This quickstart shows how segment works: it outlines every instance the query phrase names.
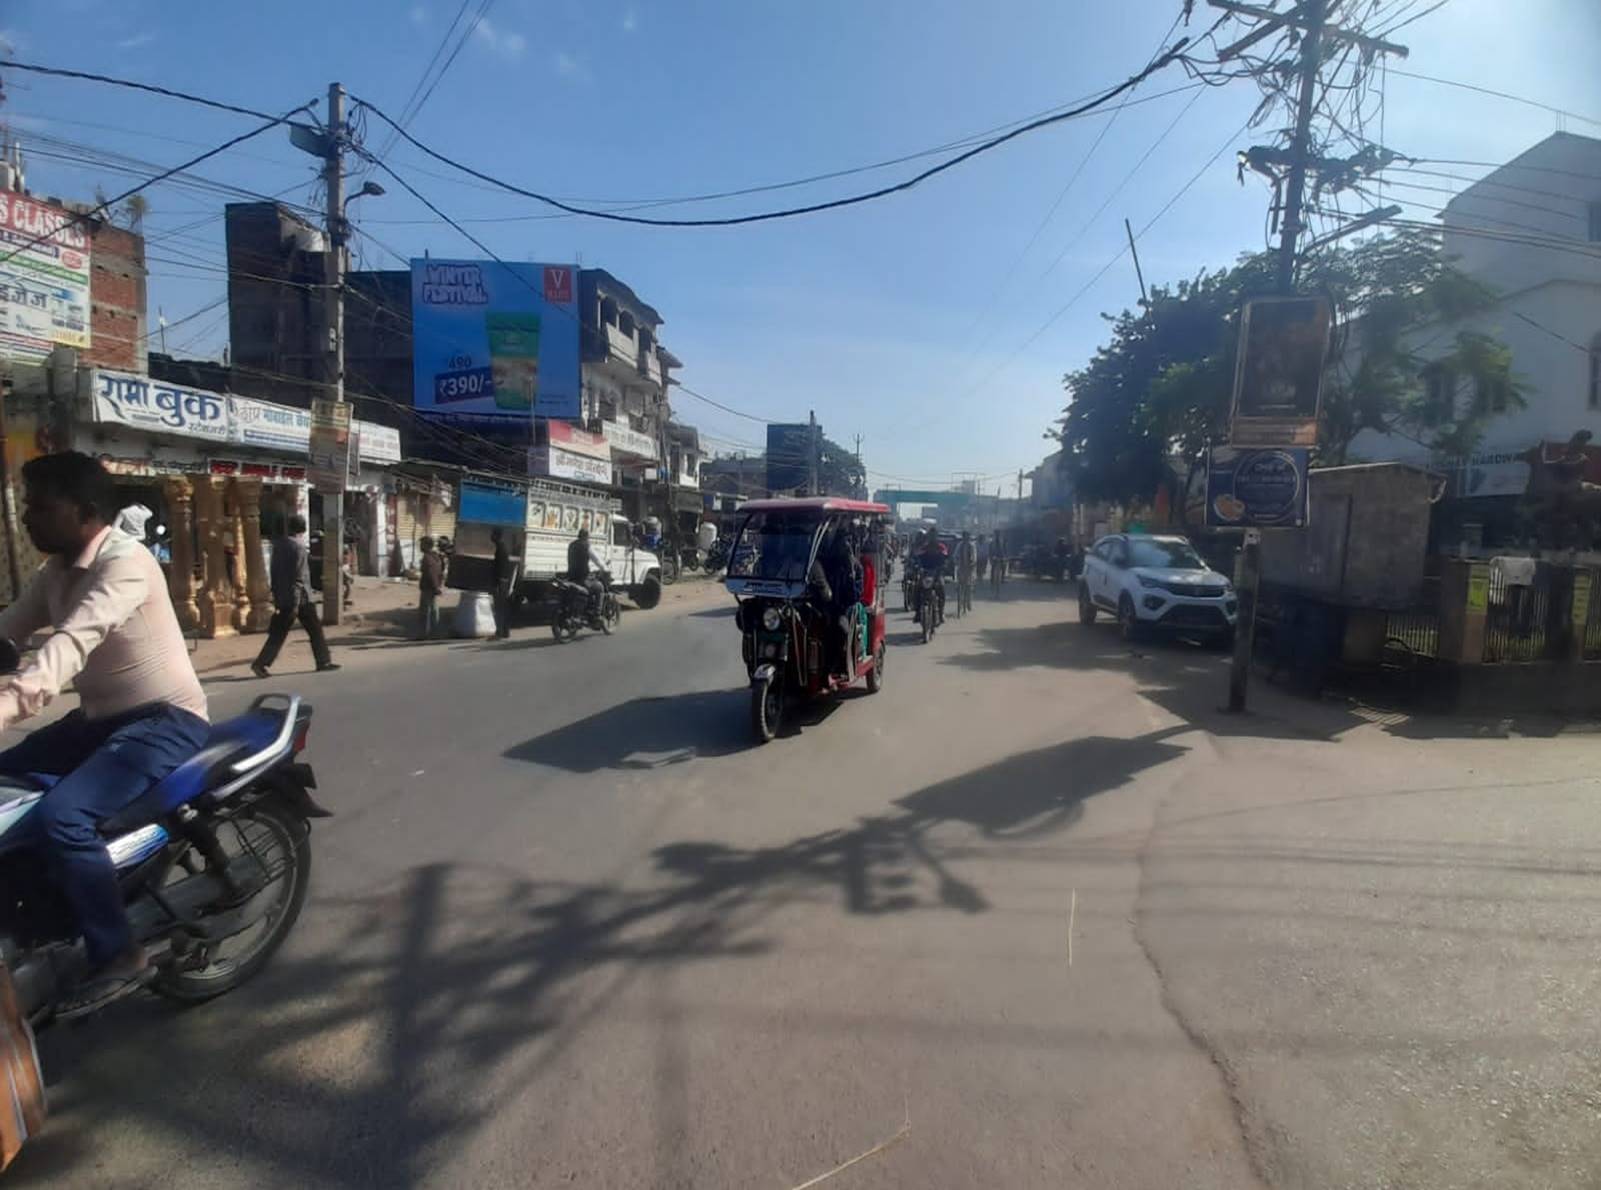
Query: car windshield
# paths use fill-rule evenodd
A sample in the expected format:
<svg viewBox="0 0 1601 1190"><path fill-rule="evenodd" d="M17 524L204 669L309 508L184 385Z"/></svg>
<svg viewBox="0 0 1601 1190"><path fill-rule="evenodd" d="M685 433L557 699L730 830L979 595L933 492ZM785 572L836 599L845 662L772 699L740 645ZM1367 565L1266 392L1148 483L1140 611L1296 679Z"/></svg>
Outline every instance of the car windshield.
<svg viewBox="0 0 1601 1190"><path fill-rule="evenodd" d="M791 582L804 581L810 560L812 541L819 527L819 517L797 512L754 512L742 524L733 546L727 571L728 576L770 579Z"/></svg>
<svg viewBox="0 0 1601 1190"><path fill-rule="evenodd" d="M1206 568L1204 563L1187 541L1144 538L1131 538L1129 542L1132 566L1171 569L1201 570Z"/></svg>

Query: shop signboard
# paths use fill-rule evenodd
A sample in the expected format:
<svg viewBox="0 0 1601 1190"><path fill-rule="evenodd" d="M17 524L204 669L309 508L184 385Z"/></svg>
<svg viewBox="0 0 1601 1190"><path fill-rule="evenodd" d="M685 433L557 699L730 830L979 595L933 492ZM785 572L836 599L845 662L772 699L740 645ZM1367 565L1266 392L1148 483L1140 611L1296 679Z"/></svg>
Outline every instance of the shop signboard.
<svg viewBox="0 0 1601 1190"><path fill-rule="evenodd" d="M240 445L299 454L309 451L311 432L311 415L309 411L251 398L229 397L229 404L233 425L229 440Z"/></svg>
<svg viewBox="0 0 1601 1190"><path fill-rule="evenodd" d="M183 387L136 374L96 368L91 376L94 419L96 423L122 426L150 433L174 435L225 442L229 435L228 399L217 393Z"/></svg>
<svg viewBox="0 0 1601 1190"><path fill-rule="evenodd" d="M309 473L312 485L321 494L338 494L344 492L348 484L351 458L350 444L351 430L350 407L348 403L316 398L312 403L309 446Z"/></svg>
<svg viewBox="0 0 1601 1190"><path fill-rule="evenodd" d="M1234 388L1230 440L1233 445L1316 446L1322 382L1330 338L1331 308L1326 297L1263 297L1246 302L1242 313Z"/></svg>
<svg viewBox="0 0 1601 1190"><path fill-rule="evenodd" d="M36 362L45 358L54 346L61 345L82 349L90 346L90 244L87 226L67 211L19 193L0 193L0 306L0 357Z"/></svg>
<svg viewBox="0 0 1601 1190"><path fill-rule="evenodd" d="M611 461L555 445L531 447L528 456L529 475L609 485L612 477Z"/></svg>
<svg viewBox="0 0 1601 1190"><path fill-rule="evenodd" d="M614 453L633 456L640 459L653 460L657 457L657 448L654 440L651 436L622 423L604 420L601 424L602 435L610 444Z"/></svg>
<svg viewBox="0 0 1601 1190"><path fill-rule="evenodd" d="M356 424L358 430L359 458L363 463L396 464L402 461L400 432L394 427L359 420Z"/></svg>
<svg viewBox="0 0 1601 1190"><path fill-rule="evenodd" d="M1207 524L1214 527L1260 528L1264 527L1301 528L1307 526L1309 450L1298 447L1249 448L1213 447L1210 453L1206 497Z"/></svg>
<svg viewBox="0 0 1601 1190"><path fill-rule="evenodd" d="M488 261L423 259L411 261L414 380L414 407L421 412L453 418L578 418L581 412L576 267L563 264L529 264Z"/></svg>

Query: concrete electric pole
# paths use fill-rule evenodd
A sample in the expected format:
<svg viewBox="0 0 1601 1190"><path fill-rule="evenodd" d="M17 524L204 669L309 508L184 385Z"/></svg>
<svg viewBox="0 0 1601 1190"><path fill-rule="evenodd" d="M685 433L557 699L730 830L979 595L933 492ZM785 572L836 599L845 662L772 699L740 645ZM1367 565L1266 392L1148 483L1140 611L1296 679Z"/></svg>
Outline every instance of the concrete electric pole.
<svg viewBox="0 0 1601 1190"><path fill-rule="evenodd" d="M344 320L345 232L343 155L345 146L345 92L338 82L329 85L325 165L326 212L325 295L323 305L325 326L326 376L329 397L338 404L345 404L344 375ZM322 566L325 625L334 626L340 623L342 604L341 568L344 538L343 491L336 494L323 493L323 549Z"/></svg>

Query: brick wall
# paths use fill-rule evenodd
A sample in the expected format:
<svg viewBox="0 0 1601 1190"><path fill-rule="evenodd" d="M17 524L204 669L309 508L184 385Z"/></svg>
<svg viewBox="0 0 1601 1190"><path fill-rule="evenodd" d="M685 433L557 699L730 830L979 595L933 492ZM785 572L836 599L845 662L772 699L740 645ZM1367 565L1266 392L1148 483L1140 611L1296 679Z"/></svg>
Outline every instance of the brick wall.
<svg viewBox="0 0 1601 1190"><path fill-rule="evenodd" d="M143 236L97 220L91 231L91 309L90 348L82 354L86 364L142 372L146 370L148 338L146 277Z"/></svg>

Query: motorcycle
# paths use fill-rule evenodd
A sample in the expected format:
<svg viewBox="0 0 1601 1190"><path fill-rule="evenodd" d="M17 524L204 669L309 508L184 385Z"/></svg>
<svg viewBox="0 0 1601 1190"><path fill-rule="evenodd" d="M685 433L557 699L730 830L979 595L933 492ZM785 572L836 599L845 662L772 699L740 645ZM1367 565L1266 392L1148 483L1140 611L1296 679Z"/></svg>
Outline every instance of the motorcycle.
<svg viewBox="0 0 1601 1190"><path fill-rule="evenodd" d="M621 621L620 604L612 588L609 574L602 572L598 576L604 587L598 612L591 613L589 591L585 585L560 578L554 579L555 603L551 620L552 631L556 641L564 643L575 639L585 626L609 636Z"/></svg>
<svg viewBox="0 0 1601 1190"><path fill-rule="evenodd" d="M729 556L728 538L720 537L712 543L705 560L705 567L708 572L720 571L726 568Z"/></svg>
<svg viewBox="0 0 1601 1190"><path fill-rule="evenodd" d="M917 597L918 583L918 568L913 560L909 558L905 567L901 585L902 593L902 613L913 611Z"/></svg>
<svg viewBox="0 0 1601 1190"><path fill-rule="evenodd" d="M925 571L919 578L918 616L921 626L923 643L930 643L939 624L943 619L944 597L944 589L942 577Z"/></svg>
<svg viewBox="0 0 1601 1190"><path fill-rule="evenodd" d="M212 726L206 745L135 802L100 825L118 878L135 940L145 948L152 967L149 990L185 1004L209 1000L244 984L264 967L292 929L304 904L311 872L310 819L331 816L310 795L316 783L311 767L298 759L306 744L313 710L296 695L270 694L257 698L243 715ZM68 904L46 871L27 824L57 776L0 777L0 960L11 975L21 1012L35 1028L63 1018L57 1007L88 975L86 955Z"/></svg>

